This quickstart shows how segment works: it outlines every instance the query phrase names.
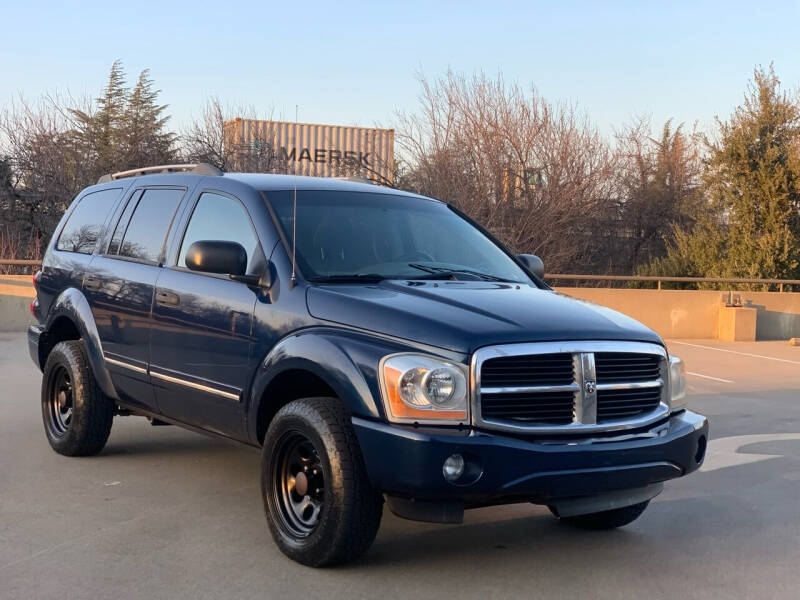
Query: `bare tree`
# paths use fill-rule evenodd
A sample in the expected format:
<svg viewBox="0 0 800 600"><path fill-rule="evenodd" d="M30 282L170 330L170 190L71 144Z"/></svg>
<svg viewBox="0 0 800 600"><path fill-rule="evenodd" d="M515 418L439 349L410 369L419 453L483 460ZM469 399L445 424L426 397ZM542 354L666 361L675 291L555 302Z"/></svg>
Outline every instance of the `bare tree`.
<svg viewBox="0 0 800 600"><path fill-rule="evenodd" d="M4 109L0 116L0 130L4 143L3 151L9 157L8 162L12 171L16 189L14 209L9 212L10 220L24 232L38 238L47 238L71 199L91 179L94 166L91 156L87 156L73 134L72 121L62 108L65 101L57 96L46 96L33 104L21 98Z"/></svg>
<svg viewBox="0 0 800 600"><path fill-rule="evenodd" d="M281 156L274 146L274 137L267 127L257 134L248 138L246 142L239 140L234 131L237 118L257 120L259 115L253 107L224 105L219 98L213 97L207 101L199 118L193 121L183 132L182 141L187 160L193 162L206 162L226 171L284 173L289 172L286 158Z"/></svg>
<svg viewBox="0 0 800 600"><path fill-rule="evenodd" d="M46 95L32 103L22 97L0 111L0 156L6 156L4 163L7 174L0 173L0 211L5 224L24 239L33 238L44 245L71 200L81 189L96 182L100 175L146 165L175 161L174 135L167 130L166 106L157 104L159 91L154 89L147 70L143 71L132 93L127 89L121 63L117 60L112 67L105 89L97 99L81 99L55 94Z"/></svg>
<svg viewBox="0 0 800 600"><path fill-rule="evenodd" d="M514 251L536 253L545 257L550 271L582 271L593 243L594 225L607 210L611 200L614 157L606 142L589 122L574 106L548 103L534 90L506 84L501 76L491 79L482 74L468 77L448 73L445 77L432 81L419 77L422 90L419 110L414 113L401 113L398 139L405 163L402 184L415 190L444 199L485 225Z"/></svg>
<svg viewBox="0 0 800 600"><path fill-rule="evenodd" d="M675 127L668 120L657 137L652 134L649 119L639 117L617 134L617 163L616 180L618 204L613 228L618 239L617 250L608 254L617 256L613 269L630 274L642 265L665 255L667 240L673 237L675 230L688 230L707 209L701 187L702 159L695 135L684 133L682 125Z"/></svg>

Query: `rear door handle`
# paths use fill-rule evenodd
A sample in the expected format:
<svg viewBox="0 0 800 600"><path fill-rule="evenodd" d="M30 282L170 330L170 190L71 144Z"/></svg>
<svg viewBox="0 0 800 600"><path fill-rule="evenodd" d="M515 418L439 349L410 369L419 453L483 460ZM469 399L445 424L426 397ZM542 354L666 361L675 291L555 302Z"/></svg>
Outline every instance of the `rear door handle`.
<svg viewBox="0 0 800 600"><path fill-rule="evenodd" d="M95 291L100 289L102 283L100 279L96 277L88 276L84 278L84 287L89 290Z"/></svg>
<svg viewBox="0 0 800 600"><path fill-rule="evenodd" d="M172 292L160 291L156 291L156 303L163 306L178 306L180 303L180 299L178 295Z"/></svg>

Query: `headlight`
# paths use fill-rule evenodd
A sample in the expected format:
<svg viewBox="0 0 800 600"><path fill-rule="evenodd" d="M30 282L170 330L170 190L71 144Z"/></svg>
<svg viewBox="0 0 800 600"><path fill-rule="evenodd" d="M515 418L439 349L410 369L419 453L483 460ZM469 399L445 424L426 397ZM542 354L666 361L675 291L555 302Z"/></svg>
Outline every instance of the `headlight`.
<svg viewBox="0 0 800 600"><path fill-rule="evenodd" d="M398 354L386 357L380 364L381 391L389 420L396 422L418 422L435 421L468 422L468 403L466 367L423 355L411 354Z"/></svg>
<svg viewBox="0 0 800 600"><path fill-rule="evenodd" d="M686 393L685 368L683 361L678 357L670 355L669 359L670 371L670 381L669 385L670 393L670 406L673 411L679 409L685 408L687 404Z"/></svg>

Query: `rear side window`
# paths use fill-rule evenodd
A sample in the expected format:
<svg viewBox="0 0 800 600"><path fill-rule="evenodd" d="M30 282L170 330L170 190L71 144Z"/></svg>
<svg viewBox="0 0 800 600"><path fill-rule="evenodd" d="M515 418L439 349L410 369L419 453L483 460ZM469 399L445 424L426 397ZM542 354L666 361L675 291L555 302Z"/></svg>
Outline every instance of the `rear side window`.
<svg viewBox="0 0 800 600"><path fill-rule="evenodd" d="M214 193L203 193L197 203L190 220L182 243L178 260L178 266L186 267L185 258L186 252L192 243L203 240L232 241L241 244L247 253L248 265L247 273L251 272L258 245L258 241L249 217L243 205L237 200Z"/></svg>
<svg viewBox="0 0 800 600"><path fill-rule="evenodd" d="M184 190L168 189L147 189L142 193L126 227L124 219L119 220L118 228L125 227L124 233L121 238L118 255L150 262L158 262L162 253L166 236L177 208L183 195ZM113 238L117 238L118 233L116 230Z"/></svg>
<svg viewBox="0 0 800 600"><path fill-rule="evenodd" d="M88 254L92 253L102 232L103 226L114 203L121 193L121 188L112 188L88 194L79 200L77 205L69 217L58 239L56 246L56 250Z"/></svg>

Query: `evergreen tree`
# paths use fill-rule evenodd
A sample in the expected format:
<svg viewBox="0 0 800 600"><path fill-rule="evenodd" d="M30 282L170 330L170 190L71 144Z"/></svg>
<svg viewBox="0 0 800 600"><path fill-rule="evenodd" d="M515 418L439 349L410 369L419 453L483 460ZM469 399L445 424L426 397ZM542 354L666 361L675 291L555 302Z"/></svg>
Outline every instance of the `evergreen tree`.
<svg viewBox="0 0 800 600"><path fill-rule="evenodd" d="M800 278L800 103L781 89L779 80L770 65L769 69L757 68L742 105L736 108L728 121L717 120L718 133L715 139L706 138L707 156L703 181L705 196L712 213L701 217L691 230L676 229L668 247L667 256L640 269L640 274L714 277L772 278Z"/></svg>
<svg viewBox="0 0 800 600"><path fill-rule="evenodd" d="M116 60L113 64L102 96L96 99L96 111L70 110L76 125L74 133L76 144L86 159L94 162L96 174L111 172L119 162L120 151L123 145L123 119L128 101L129 91L126 85L124 69L120 60Z"/></svg>
<svg viewBox="0 0 800 600"><path fill-rule="evenodd" d="M637 274L648 276L713 277L722 275L722 266L725 262L727 250L727 239L716 218L712 215L702 213L691 230L685 230L675 223L672 229L670 242L667 248L666 255L638 268ZM678 288L695 288L694 284L666 284ZM698 287L712 289L716 288L717 284L702 284ZM633 287L648 287L649 284L641 284Z"/></svg>
<svg viewBox="0 0 800 600"><path fill-rule="evenodd" d="M800 108L796 99L781 91L779 81L771 67L767 70L757 68L743 105L737 108L728 122L718 121L719 129L718 139L708 143L709 156L705 182L709 198L718 205L728 225L724 275L735 277L768 278L797 278L800 274L800 156L797 151L800 140Z"/></svg>
<svg viewBox="0 0 800 600"><path fill-rule="evenodd" d="M138 80L129 97L122 121L125 146L124 157L128 167L133 168L150 164L162 164L172 162L175 158L175 135L165 129L170 116L164 115L167 105L159 105L157 101L160 90L153 89L153 82L149 75L149 68L140 73Z"/></svg>

